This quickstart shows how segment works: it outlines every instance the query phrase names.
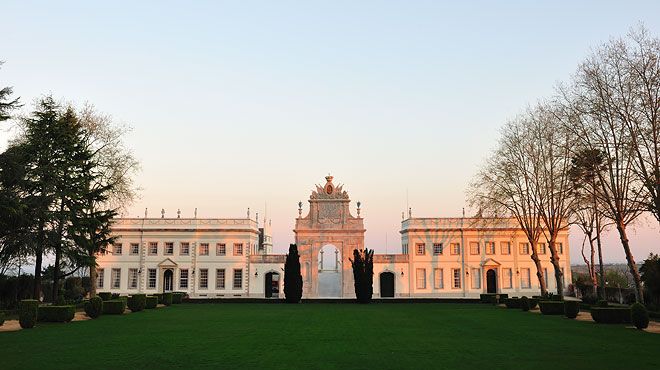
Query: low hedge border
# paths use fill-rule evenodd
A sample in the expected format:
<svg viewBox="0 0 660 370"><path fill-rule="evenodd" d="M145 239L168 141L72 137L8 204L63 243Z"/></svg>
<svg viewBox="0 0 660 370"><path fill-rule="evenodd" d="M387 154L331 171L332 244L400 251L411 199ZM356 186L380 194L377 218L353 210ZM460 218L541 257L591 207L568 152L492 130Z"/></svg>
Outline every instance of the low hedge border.
<svg viewBox="0 0 660 370"><path fill-rule="evenodd" d="M112 300L103 302L103 314L112 314L119 315L123 314L126 307L126 302L123 300L116 299L118 300Z"/></svg>
<svg viewBox="0 0 660 370"><path fill-rule="evenodd" d="M148 309L154 309L157 307L158 303L158 297L154 296L146 296L145 299L145 308Z"/></svg>
<svg viewBox="0 0 660 370"><path fill-rule="evenodd" d="M1 327L4 323L5 319L5 314L1 312L0 313L0 325Z"/></svg>
<svg viewBox="0 0 660 370"><path fill-rule="evenodd" d="M29 328L33 328L37 320L37 314L38 310L39 302L38 300L22 300L19 304L19 323L21 327L25 329Z"/></svg>
<svg viewBox="0 0 660 370"><path fill-rule="evenodd" d="M96 294L98 295L96 296L100 297L103 301L108 301L112 299L112 293L108 292L100 292Z"/></svg>
<svg viewBox="0 0 660 370"><path fill-rule="evenodd" d="M167 293L163 293L162 296L162 304L168 306L172 305L173 299L173 293L169 292Z"/></svg>
<svg viewBox="0 0 660 370"><path fill-rule="evenodd" d="M480 301L481 303L490 304L496 304L504 302L508 297L508 294L486 293L488 294L480 294Z"/></svg>
<svg viewBox="0 0 660 370"><path fill-rule="evenodd" d="M173 292L172 301L173 304L181 304L184 297L186 293L182 292Z"/></svg>
<svg viewBox="0 0 660 370"><path fill-rule="evenodd" d="M516 297L511 297L513 298L507 298L504 302L507 308L511 309L520 308L521 308L521 305L520 298Z"/></svg>
<svg viewBox="0 0 660 370"><path fill-rule="evenodd" d="M75 306L71 305L59 306L49 305L51 306L40 306L38 309L37 322L70 322L74 318L76 310Z"/></svg>
<svg viewBox="0 0 660 370"><path fill-rule="evenodd" d="M629 307L591 307L591 315L594 321L598 323L611 324L616 324L631 323L631 311Z"/></svg>
<svg viewBox="0 0 660 370"><path fill-rule="evenodd" d="M564 302L560 301L539 301L540 310L543 315L564 315Z"/></svg>
<svg viewBox="0 0 660 370"><path fill-rule="evenodd" d="M128 308L133 312L137 312L142 311L145 309L146 303L146 295L144 294L135 294L128 298L127 303Z"/></svg>

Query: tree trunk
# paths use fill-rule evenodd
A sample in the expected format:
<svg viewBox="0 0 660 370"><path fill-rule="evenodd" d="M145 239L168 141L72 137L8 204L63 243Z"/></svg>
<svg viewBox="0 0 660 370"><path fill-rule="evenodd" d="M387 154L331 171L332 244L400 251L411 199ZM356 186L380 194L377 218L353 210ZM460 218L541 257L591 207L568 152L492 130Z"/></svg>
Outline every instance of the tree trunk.
<svg viewBox="0 0 660 370"><path fill-rule="evenodd" d="M625 252L628 265L629 269L634 281L635 285L635 293L637 302L644 303L643 290L641 280L634 258L631 252L628 237L627 239L626 226L622 220L617 220L617 228L619 232L621 241Z"/></svg>
<svg viewBox="0 0 660 370"><path fill-rule="evenodd" d="M598 296L597 288L598 284L596 271L595 266L595 256L594 239L589 234L590 252L590 274L592 282L593 292L594 298Z"/></svg>
<svg viewBox="0 0 660 370"><path fill-rule="evenodd" d="M600 238L601 233L600 222L598 218L596 220L596 237L598 252L599 259L600 279L601 296L601 300L606 300L605 285L605 274L603 260L602 249L601 236Z"/></svg>
<svg viewBox="0 0 660 370"><path fill-rule="evenodd" d="M60 263L62 251L62 243L64 224L64 202L62 199L60 206L60 214L58 227L58 231L57 235L58 239L55 245L55 259L53 273L53 277L52 296L53 304L57 302L59 290L60 270Z"/></svg>
<svg viewBox="0 0 660 370"><path fill-rule="evenodd" d="M551 262L554 268L556 283L557 291L557 295L563 298L563 273L560 266L559 261L559 257L555 246L557 233L553 233L549 241L549 246L551 253Z"/></svg>
<svg viewBox="0 0 660 370"><path fill-rule="evenodd" d="M534 262L537 270L537 275L542 296L547 295L547 285L546 287L542 266L540 260L537 253L537 242L535 241L530 243L531 244L532 252L531 258Z"/></svg>
<svg viewBox="0 0 660 370"><path fill-rule="evenodd" d="M35 250L35 267L34 278L33 295L33 299L41 301L41 290L42 276L41 278L42 265L44 246L44 221L40 218L39 224L38 239L36 243Z"/></svg>
<svg viewBox="0 0 660 370"><path fill-rule="evenodd" d="M95 258L94 258L92 263L91 263L89 267L90 271L90 298L95 297L96 295L96 286L97 272Z"/></svg>

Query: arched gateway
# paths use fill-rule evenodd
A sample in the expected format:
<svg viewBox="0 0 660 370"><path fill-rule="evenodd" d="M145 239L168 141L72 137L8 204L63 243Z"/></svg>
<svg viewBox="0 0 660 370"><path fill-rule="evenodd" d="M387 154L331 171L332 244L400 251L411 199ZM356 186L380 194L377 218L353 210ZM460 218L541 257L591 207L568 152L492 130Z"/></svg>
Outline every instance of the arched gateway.
<svg viewBox="0 0 660 370"><path fill-rule="evenodd" d="M365 231L363 221L359 214L359 201L357 217L352 216L349 209L350 201L347 192L342 190L342 185L333 185L333 176L326 176L326 184L322 187L317 184L317 189L312 192L309 201L310 206L308 215L302 218L302 201L299 205L299 216L296 220L295 237L300 257L301 264L304 268L303 277L303 297L311 298L327 296L348 298L356 296L354 292L352 271L349 259L354 249L364 249L364 235ZM336 268L336 280L331 275ZM335 248L323 248L329 245Z"/></svg>

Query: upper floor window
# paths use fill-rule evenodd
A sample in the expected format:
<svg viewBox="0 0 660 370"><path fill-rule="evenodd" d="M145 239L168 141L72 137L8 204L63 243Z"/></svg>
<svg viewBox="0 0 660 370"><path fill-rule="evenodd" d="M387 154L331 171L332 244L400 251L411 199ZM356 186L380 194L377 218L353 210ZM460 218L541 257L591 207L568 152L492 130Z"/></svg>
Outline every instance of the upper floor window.
<svg viewBox="0 0 660 370"><path fill-rule="evenodd" d="M131 243L130 246L130 254L133 255L138 255L139 253L139 244L137 243Z"/></svg>
<svg viewBox="0 0 660 370"><path fill-rule="evenodd" d="M491 255L495 254L495 243L493 242L485 242L485 253Z"/></svg>
<svg viewBox="0 0 660 370"><path fill-rule="evenodd" d="M443 253L443 245L440 243L434 243L433 246L433 254L436 255L442 255Z"/></svg>
<svg viewBox="0 0 660 370"><path fill-rule="evenodd" d="M530 253L529 243L520 243L520 254L523 255L529 255Z"/></svg>
<svg viewBox="0 0 660 370"><path fill-rule="evenodd" d="M470 254L472 255L476 255L480 254L479 242L470 242Z"/></svg>
<svg viewBox="0 0 660 370"><path fill-rule="evenodd" d="M509 242L502 242L500 243L501 249L501 254L504 255L510 255L511 253L511 243Z"/></svg>
<svg viewBox="0 0 660 370"><path fill-rule="evenodd" d="M173 242L167 242L165 243L164 254L167 255L171 255L173 254L174 244Z"/></svg>
<svg viewBox="0 0 660 370"><path fill-rule="evenodd" d="M561 243L557 243L557 250L558 254L563 254L563 244Z"/></svg>
<svg viewBox="0 0 660 370"><path fill-rule="evenodd" d="M233 251L235 256L238 256L243 255L243 244L241 243L235 243L233 246Z"/></svg>
<svg viewBox="0 0 660 370"><path fill-rule="evenodd" d="M423 243L420 243L416 244L416 254L419 255L424 255L425 253L425 244Z"/></svg>
<svg viewBox="0 0 660 370"><path fill-rule="evenodd" d="M451 246L451 254L454 255L459 255L461 252L461 248L459 243L452 243Z"/></svg>
<svg viewBox="0 0 660 370"><path fill-rule="evenodd" d="M199 251L199 255L204 256L210 255L209 254L209 244L207 243L201 243L200 246Z"/></svg>
<svg viewBox="0 0 660 370"><path fill-rule="evenodd" d="M113 254L116 255L121 255L122 253L122 244L120 243L115 243L117 244L113 244Z"/></svg>
<svg viewBox="0 0 660 370"><path fill-rule="evenodd" d="M217 243L216 246L216 255L219 256L225 256L226 254L226 247L225 243Z"/></svg>
<svg viewBox="0 0 660 370"><path fill-rule="evenodd" d="M158 253L158 242L149 242L149 247L148 252L149 250L149 255L157 255Z"/></svg>
<svg viewBox="0 0 660 370"><path fill-rule="evenodd" d="M190 251L190 246L188 242L181 242L180 245L180 255L189 255Z"/></svg>
<svg viewBox="0 0 660 370"><path fill-rule="evenodd" d="M547 253L546 248L546 244L544 243L539 243L538 246L539 254L544 255Z"/></svg>

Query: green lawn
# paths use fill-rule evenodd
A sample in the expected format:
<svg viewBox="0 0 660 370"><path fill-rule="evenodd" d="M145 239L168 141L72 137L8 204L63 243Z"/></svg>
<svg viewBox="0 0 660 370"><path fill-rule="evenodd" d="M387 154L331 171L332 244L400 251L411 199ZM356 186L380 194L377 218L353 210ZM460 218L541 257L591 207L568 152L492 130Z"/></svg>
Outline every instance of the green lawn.
<svg viewBox="0 0 660 370"><path fill-rule="evenodd" d="M63 324L42 324L31 330L0 333L0 369L67 368L104 369L159 368L263 368L286 369L304 368L445 369L467 368L538 369L660 369L660 335L641 332L618 325L602 325L476 304L319 304L185 304L120 316L103 316L96 320Z"/></svg>

